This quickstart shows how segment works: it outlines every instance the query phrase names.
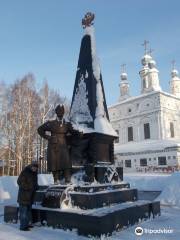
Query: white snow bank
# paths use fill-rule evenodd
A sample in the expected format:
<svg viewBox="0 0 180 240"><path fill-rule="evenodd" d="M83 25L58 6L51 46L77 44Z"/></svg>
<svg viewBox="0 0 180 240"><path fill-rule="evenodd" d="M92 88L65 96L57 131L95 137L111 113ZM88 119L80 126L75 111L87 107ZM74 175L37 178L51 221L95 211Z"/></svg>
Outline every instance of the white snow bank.
<svg viewBox="0 0 180 240"><path fill-rule="evenodd" d="M1 204L3 202L10 203L14 201L17 196L17 177L15 176L10 176L12 177L6 176L2 176L4 177L0 177L0 200Z"/></svg>
<svg viewBox="0 0 180 240"><path fill-rule="evenodd" d="M1 204L3 201L3 199L10 199L10 194L6 191L4 191L3 187L1 185L2 185L0 181L0 202Z"/></svg>
<svg viewBox="0 0 180 240"><path fill-rule="evenodd" d="M124 174L124 181L130 183L131 188L137 188L138 190L147 191L163 191L169 181L169 178L172 176L168 174L158 174L136 173L130 173L128 174Z"/></svg>
<svg viewBox="0 0 180 240"><path fill-rule="evenodd" d="M76 230L71 230L73 231L67 230L66 231L59 229L54 229L50 227L46 227L36 226L30 231L28 232L24 232L19 230L19 223L17 224L12 224L0 223L0 240L7 240L5 239L12 240L58 240L88 240L90 239L82 236L80 236L78 235Z"/></svg>
<svg viewBox="0 0 180 240"><path fill-rule="evenodd" d="M47 185L55 183L54 182L52 174L38 174L38 184L41 185Z"/></svg>
<svg viewBox="0 0 180 240"><path fill-rule="evenodd" d="M159 197L158 196L157 200L160 200L162 204L166 205L177 206L175 207L180 207L180 172L177 172L173 174L169 178L167 182L166 180L166 185L163 190Z"/></svg>
<svg viewBox="0 0 180 240"><path fill-rule="evenodd" d="M0 203L8 204L12 203L16 203L17 199L18 188L17 181L17 176L4 176L0 177ZM38 177L38 184L41 185L48 185L53 183L53 178L51 174L39 174Z"/></svg>
<svg viewBox="0 0 180 240"><path fill-rule="evenodd" d="M134 173L124 174L124 181L129 182L132 189L133 188L137 188L138 190L147 191L162 191L158 198L155 200L160 200L161 204L173 206L180 208L180 172L176 172L171 175L169 174L150 174L142 173L144 174L138 173Z"/></svg>

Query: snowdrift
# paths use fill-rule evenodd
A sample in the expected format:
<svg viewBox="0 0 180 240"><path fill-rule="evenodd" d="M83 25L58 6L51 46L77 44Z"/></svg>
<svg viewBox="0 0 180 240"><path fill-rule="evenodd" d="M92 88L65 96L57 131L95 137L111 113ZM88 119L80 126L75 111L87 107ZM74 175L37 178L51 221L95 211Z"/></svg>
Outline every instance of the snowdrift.
<svg viewBox="0 0 180 240"><path fill-rule="evenodd" d="M159 197L156 199L158 200L162 203L160 204L175 206L179 208L180 208L180 172L173 173L166 183L166 185L163 190Z"/></svg>
<svg viewBox="0 0 180 240"><path fill-rule="evenodd" d="M16 203L17 199L18 188L17 181L17 176L2 176L4 177L0 177L0 203L8 204L12 203ZM38 177L38 184L41 185L48 185L53 183L53 178L51 174L39 174Z"/></svg>
<svg viewBox="0 0 180 240"><path fill-rule="evenodd" d="M131 187L133 188L137 188L138 190L147 191L163 191L169 181L169 178L171 178L171 175L169 174L160 174L138 173L127 173L129 174L124 174L124 180L127 182L129 182Z"/></svg>

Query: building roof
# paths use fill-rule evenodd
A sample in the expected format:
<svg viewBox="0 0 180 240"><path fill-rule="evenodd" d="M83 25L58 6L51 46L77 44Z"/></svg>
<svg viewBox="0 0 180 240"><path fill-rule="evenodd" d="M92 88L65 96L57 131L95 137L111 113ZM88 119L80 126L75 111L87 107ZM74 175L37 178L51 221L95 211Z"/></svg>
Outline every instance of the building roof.
<svg viewBox="0 0 180 240"><path fill-rule="evenodd" d="M116 103L109 106L108 105L108 109L113 108L122 104L132 102L135 100L142 98L147 97L154 94L162 94L169 97L176 98L174 99L180 100L180 98L172 94L162 91L152 91L150 92L141 94L137 96L133 96L126 99L122 101L120 101Z"/></svg>
<svg viewBox="0 0 180 240"><path fill-rule="evenodd" d="M175 148L180 147L180 139L178 140L171 139L167 140L146 140L138 142L130 142L125 144L119 145L121 144L115 144L115 151L116 155L118 152L119 154L124 153L135 153L140 152L153 151L164 150L168 148L177 147Z"/></svg>

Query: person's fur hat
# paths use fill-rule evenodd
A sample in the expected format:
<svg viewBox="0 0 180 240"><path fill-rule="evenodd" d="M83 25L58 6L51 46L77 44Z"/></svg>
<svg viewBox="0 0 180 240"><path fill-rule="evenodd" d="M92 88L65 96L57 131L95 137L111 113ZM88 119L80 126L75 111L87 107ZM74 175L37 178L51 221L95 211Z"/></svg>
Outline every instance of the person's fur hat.
<svg viewBox="0 0 180 240"><path fill-rule="evenodd" d="M63 104L60 104L56 106L55 111L57 115L57 112L62 111L63 111L64 113L65 109Z"/></svg>

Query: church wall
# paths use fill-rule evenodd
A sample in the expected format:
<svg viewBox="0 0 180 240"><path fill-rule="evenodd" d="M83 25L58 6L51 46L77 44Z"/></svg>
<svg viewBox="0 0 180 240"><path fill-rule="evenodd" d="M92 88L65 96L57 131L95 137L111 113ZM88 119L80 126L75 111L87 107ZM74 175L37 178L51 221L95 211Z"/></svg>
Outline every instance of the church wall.
<svg viewBox="0 0 180 240"><path fill-rule="evenodd" d="M171 138L170 126L170 122L172 122L174 127L174 139L180 139L180 98L173 97L172 95L161 92L155 92L151 94L140 95L139 98L131 98L119 104L109 108L109 113L111 122L114 128L119 131L119 144L124 144L128 142L127 132L127 128L131 126L133 127L133 141L144 141L144 124L149 122L150 126L150 139L167 139Z"/></svg>
<svg viewBox="0 0 180 240"><path fill-rule="evenodd" d="M133 141L137 142L140 141L144 140L144 125L145 123L149 123L150 127L150 138L153 139L159 139L161 138L160 127L160 108L159 93L155 93L153 94L141 95L141 97L132 99L133 100L129 99L129 101L125 101L118 105L108 108L111 122L114 128L114 129L119 131L119 144L124 144L128 142L128 130L127 132L128 127L133 127Z"/></svg>
<svg viewBox="0 0 180 240"><path fill-rule="evenodd" d="M150 139L153 140L167 139L171 139L170 122L173 123L174 129L174 139L180 140L180 97L179 99L170 94L162 92L151 92L153 93L143 94L137 97L131 98L109 108L109 113L111 122L114 128L119 131L119 143L116 145L128 143L128 127L133 127L133 142L137 142L142 141L142 145L146 141L144 138L144 124L149 122L150 128ZM180 166L180 152L176 149L172 149L167 151L154 152L148 151L145 153L135 153L128 155L115 154L116 158L118 164L122 164L126 172L127 171L134 171L143 170L154 167L158 168ZM166 166L158 166L158 157L166 157ZM140 166L140 159L147 159L147 166ZM125 160L131 160L131 168L125 166Z"/></svg>
<svg viewBox="0 0 180 240"><path fill-rule="evenodd" d="M145 152L136 153L128 154L117 154L116 157L116 161L118 165L123 166L125 172L134 171L144 171L154 167L157 168L161 168L161 169L169 167L175 167L175 168L179 166L180 168L180 152L176 149L172 149L170 150L164 151L160 151L156 152L156 151L150 153L149 151ZM158 157L165 157L166 159L166 165L159 165L158 161ZM146 159L147 161L147 166L141 166L140 161L142 159ZM127 161L125 160L131 160L131 167L127 167L125 162Z"/></svg>
<svg viewBox="0 0 180 240"><path fill-rule="evenodd" d="M160 98L161 104L161 108L162 126L162 131L163 139L167 139L171 138L170 123L173 123L174 129L174 139L180 139L180 98L174 98L168 95L162 94L161 95L161 100Z"/></svg>

